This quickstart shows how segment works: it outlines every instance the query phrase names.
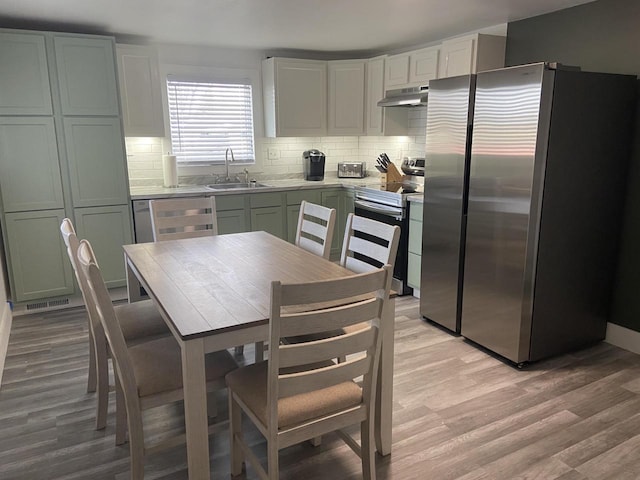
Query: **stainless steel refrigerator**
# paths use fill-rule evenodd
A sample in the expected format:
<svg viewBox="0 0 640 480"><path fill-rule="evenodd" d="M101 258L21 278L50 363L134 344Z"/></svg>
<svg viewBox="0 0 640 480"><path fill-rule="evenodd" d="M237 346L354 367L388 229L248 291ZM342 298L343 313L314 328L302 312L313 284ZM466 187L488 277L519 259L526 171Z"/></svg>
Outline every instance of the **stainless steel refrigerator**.
<svg viewBox="0 0 640 480"><path fill-rule="evenodd" d="M460 333L460 322L464 251L471 133L476 79L474 74L430 81L427 114L423 219L423 233L420 302L421 315L455 332Z"/></svg>
<svg viewBox="0 0 640 480"><path fill-rule="evenodd" d="M636 78L631 76L591 73L553 67L540 63L477 74L473 115L473 130L468 168L468 190L464 189L465 170L458 168L463 183L460 251L457 284L457 311L461 335L516 363L529 362L584 346L604 338L614 282L635 106ZM428 277L429 261L434 255L427 250L435 233L430 233L429 205L432 200L428 185L429 172L425 171L425 214L423 252L423 278ZM428 306L421 303L422 315L429 317ZM429 283L420 286L422 296L429 288ZM427 128L427 153L430 148Z"/></svg>

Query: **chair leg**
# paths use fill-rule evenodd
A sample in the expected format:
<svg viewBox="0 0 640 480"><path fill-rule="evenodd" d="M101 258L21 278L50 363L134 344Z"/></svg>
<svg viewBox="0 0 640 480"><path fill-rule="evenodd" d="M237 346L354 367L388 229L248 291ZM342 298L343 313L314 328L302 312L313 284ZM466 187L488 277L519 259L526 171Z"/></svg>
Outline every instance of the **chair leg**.
<svg viewBox="0 0 640 480"><path fill-rule="evenodd" d="M373 430L373 422L368 418L361 422L361 457L363 473L363 480L376 480L375 459Z"/></svg>
<svg viewBox="0 0 640 480"><path fill-rule="evenodd" d="M132 412L132 414L127 416L127 420L129 433L130 451L131 479L134 480L142 480L144 477L144 439L142 421L140 412Z"/></svg>
<svg viewBox="0 0 640 480"><path fill-rule="evenodd" d="M264 355L265 347L264 342L256 342L255 345L255 361L256 363L261 361L264 360Z"/></svg>
<svg viewBox="0 0 640 480"><path fill-rule="evenodd" d="M97 388L97 376L96 355L94 341L94 337L93 332L91 327L89 327L89 367L87 383L87 392L90 393L95 392Z"/></svg>
<svg viewBox="0 0 640 480"><path fill-rule="evenodd" d="M215 393L216 392L208 392L207 397L207 416L210 418L216 418L217 416L218 411L217 404L217 399Z"/></svg>
<svg viewBox="0 0 640 480"><path fill-rule="evenodd" d="M278 448L276 440L271 441L270 442L268 438L267 442L267 446L268 476L269 480L279 480L279 469Z"/></svg>
<svg viewBox="0 0 640 480"><path fill-rule="evenodd" d="M106 428L106 423L108 411L109 391L109 373L106 342L103 337L102 341L98 340L94 343L95 359L95 365L97 380L97 386L96 390L97 394L96 419L96 429L99 430Z"/></svg>
<svg viewBox="0 0 640 480"><path fill-rule="evenodd" d="M320 435L309 440L310 444L315 447L321 446L322 438Z"/></svg>
<svg viewBox="0 0 640 480"><path fill-rule="evenodd" d="M229 420L230 442L231 476L237 476L241 474L243 469L244 458L242 450L239 444L242 440L242 415L241 408L237 402L233 399L233 392L229 389L228 395L229 401Z"/></svg>
<svg viewBox="0 0 640 480"><path fill-rule="evenodd" d="M116 406L116 424L115 441L116 445L122 445L126 443L127 423L127 417L124 393L120 384L117 373L115 374Z"/></svg>

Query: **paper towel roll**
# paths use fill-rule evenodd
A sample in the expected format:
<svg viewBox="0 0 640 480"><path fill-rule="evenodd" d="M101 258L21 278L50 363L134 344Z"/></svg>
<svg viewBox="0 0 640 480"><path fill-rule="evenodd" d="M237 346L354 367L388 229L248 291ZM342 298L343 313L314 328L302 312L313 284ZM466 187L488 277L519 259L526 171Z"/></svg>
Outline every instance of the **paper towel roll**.
<svg viewBox="0 0 640 480"><path fill-rule="evenodd" d="M163 169L164 187L177 187L178 185L177 163L175 155L163 155Z"/></svg>

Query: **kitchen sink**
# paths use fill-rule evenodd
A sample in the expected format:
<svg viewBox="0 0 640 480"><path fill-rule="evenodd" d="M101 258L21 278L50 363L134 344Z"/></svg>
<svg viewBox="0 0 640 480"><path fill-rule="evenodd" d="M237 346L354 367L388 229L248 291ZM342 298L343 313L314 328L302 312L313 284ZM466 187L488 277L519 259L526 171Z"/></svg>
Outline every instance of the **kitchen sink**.
<svg viewBox="0 0 640 480"><path fill-rule="evenodd" d="M222 190L245 189L249 189L271 187L268 185L256 182L251 182L249 183L226 183L212 184L206 185L206 188L213 190Z"/></svg>

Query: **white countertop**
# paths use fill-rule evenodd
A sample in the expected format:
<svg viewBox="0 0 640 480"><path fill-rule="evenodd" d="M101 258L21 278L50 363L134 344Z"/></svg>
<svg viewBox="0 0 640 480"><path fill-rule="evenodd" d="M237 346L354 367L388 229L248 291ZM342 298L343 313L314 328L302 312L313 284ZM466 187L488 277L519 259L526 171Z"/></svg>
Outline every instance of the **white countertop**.
<svg viewBox="0 0 640 480"><path fill-rule="evenodd" d="M302 179L264 180L258 182L269 187L267 187L220 190L213 190L206 187L206 185L181 185L175 188L171 188L160 186L138 186L130 187L130 194L132 200L194 196L206 194L216 195L224 195L241 194L263 192L272 192L292 190L325 188L336 187L350 187L376 184L380 183L380 177L350 178L344 178L330 177L320 181L306 181Z"/></svg>

